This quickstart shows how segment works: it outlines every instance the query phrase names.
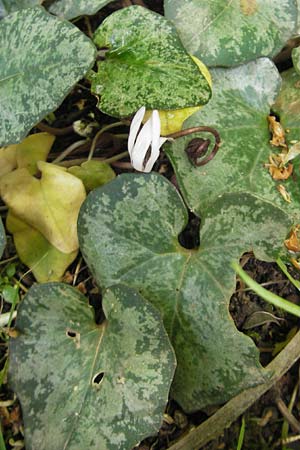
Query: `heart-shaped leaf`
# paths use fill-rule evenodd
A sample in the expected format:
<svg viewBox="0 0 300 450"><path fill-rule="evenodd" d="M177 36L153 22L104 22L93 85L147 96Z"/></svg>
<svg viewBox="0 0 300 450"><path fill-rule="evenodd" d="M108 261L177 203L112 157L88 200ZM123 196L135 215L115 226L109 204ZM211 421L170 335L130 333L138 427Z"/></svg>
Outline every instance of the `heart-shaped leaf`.
<svg viewBox="0 0 300 450"><path fill-rule="evenodd" d="M110 183L90 193L80 211L78 226L80 245L84 256L96 279L104 287L121 282L137 290L160 310L176 353L178 364L172 391L174 397L186 410L193 411L210 404L223 402L247 387L263 382L265 375L258 362L258 351L251 339L239 332L228 312L229 299L235 288L235 275L230 264L232 260L236 260L246 251L254 249L260 259L274 259L290 225L288 218L282 210L249 194L233 194L222 196L211 206L202 222L200 250L187 250L178 244L178 236L187 222L187 212L182 201L174 187L162 177L154 173L149 175L122 175Z"/></svg>
<svg viewBox="0 0 300 450"><path fill-rule="evenodd" d="M6 240L5 231L2 222L1 217L0 219L0 258L1 258L6 244Z"/></svg>
<svg viewBox="0 0 300 450"><path fill-rule="evenodd" d="M18 169L0 178L0 193L2 198L15 216L37 230L53 245L59 250L64 253L71 253L78 249L77 226L77 216L81 205L86 196L85 190L81 180L71 174L64 168L48 163L40 161L37 166L41 173L40 179L36 178L29 173L27 169Z"/></svg>
<svg viewBox="0 0 300 450"><path fill-rule="evenodd" d="M175 366L174 354L157 311L135 292L124 286L114 286L105 293L103 307L107 320L99 326L95 322L93 312L85 297L75 289L63 284L53 283L33 286L20 305L16 325L19 336L10 341L10 381L21 402L26 433L26 449L53 450L63 449L74 450L84 449L93 450L129 450L143 438L159 429Z"/></svg>
<svg viewBox="0 0 300 450"><path fill-rule="evenodd" d="M8 14L12 13L21 9L23 9L41 4L43 0L0 0L0 18L1 18Z"/></svg>
<svg viewBox="0 0 300 450"><path fill-rule="evenodd" d="M68 22L60 20L47 13L41 6L19 11L4 18L0 23L0 104L0 127L1 145L18 143L35 124L58 106L76 82L83 77L93 64L95 56L95 48L91 41L73 25Z"/></svg>
<svg viewBox="0 0 300 450"><path fill-rule="evenodd" d="M82 15L92 15L94 14L103 7L114 0L76 0L74 3L74 0L55 0L48 9L52 13L69 20Z"/></svg>
<svg viewBox="0 0 300 450"><path fill-rule="evenodd" d="M177 179L183 194L190 208L198 214L207 209L212 202L225 193L232 192L249 192L286 210L298 220L300 209L300 184L292 179L287 180L285 184L286 188L291 195L292 200L290 204L286 202L277 190L277 183L271 177L268 170L264 165L269 163L269 157L276 149L269 144L270 136L267 117L270 112L270 106L274 101L280 86L280 78L277 70L270 60L263 58L232 69L216 69L212 71L214 89L212 100L200 111L189 118L185 123L184 128L204 125L216 128L220 134L222 144L215 158L206 165L196 168L186 155L185 150L191 140L201 135L195 134L179 139L169 146L167 151L175 170ZM297 165L294 169L293 177L299 177L299 170Z"/></svg>
<svg viewBox="0 0 300 450"><path fill-rule="evenodd" d="M73 262L79 252L76 250L70 253L62 253L52 245L46 239L41 233L31 226L30 226L9 212L7 217L6 224L8 231L13 234L14 243L19 257L22 262L30 268L37 281L41 283L52 281L60 281L65 272L66 268Z"/></svg>
<svg viewBox="0 0 300 450"><path fill-rule="evenodd" d="M102 111L110 115L118 117L125 117L135 113L142 105L149 109L177 109L202 105L208 102L211 94L211 89L205 77L183 47L174 26L162 16L140 6L133 6L119 10L107 17L95 32L94 41L99 48L106 48L105 61L98 61L98 73L91 75L92 85L92 91L101 96L99 106Z"/></svg>
<svg viewBox="0 0 300 450"><path fill-rule="evenodd" d="M215 0L211 2L204 0L164 0L165 15L174 22L186 49L201 59L209 66L231 66L263 56L273 56L279 52L289 38L296 32L297 20L297 8L295 0Z"/></svg>

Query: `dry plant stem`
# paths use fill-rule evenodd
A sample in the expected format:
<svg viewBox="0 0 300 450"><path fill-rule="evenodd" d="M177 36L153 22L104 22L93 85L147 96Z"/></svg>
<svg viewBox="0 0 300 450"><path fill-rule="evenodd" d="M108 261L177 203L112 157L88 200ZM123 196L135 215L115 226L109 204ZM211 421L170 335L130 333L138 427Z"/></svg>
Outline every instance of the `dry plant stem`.
<svg viewBox="0 0 300 450"><path fill-rule="evenodd" d="M36 129L37 127L40 131L47 132L53 135L57 136L61 136L70 134L74 132L73 125L63 128L56 128L49 126L42 122L36 125Z"/></svg>
<svg viewBox="0 0 300 450"><path fill-rule="evenodd" d="M183 437L176 443L170 446L168 450L198 450L212 440L217 438L227 428L253 404L257 400L271 388L291 367L300 357L300 330L287 345L284 349L267 367L273 374L271 378L265 383L249 389L239 394L228 402L213 415L200 425Z"/></svg>
<svg viewBox="0 0 300 450"><path fill-rule="evenodd" d="M52 161L53 164L56 164L60 162L64 159L76 149L83 145L88 141L85 140L81 140L75 142L65 149L57 158Z"/></svg>
<svg viewBox="0 0 300 450"><path fill-rule="evenodd" d="M99 130L93 139L92 143L88 157L88 161L92 159L96 146L97 142L99 138L105 131L124 125L128 124L127 123L122 121L121 121L105 126Z"/></svg>
<svg viewBox="0 0 300 450"><path fill-rule="evenodd" d="M169 136L166 137L175 139L183 137L192 134L202 132L207 132L213 134L215 140L215 144L213 149L210 154L198 162L194 159L193 162L196 166L201 166L205 165L214 158L220 146L221 142L220 136L217 130L211 127L204 126L200 126L198 127L194 127L179 131L179 132L174 133L167 135Z"/></svg>
<svg viewBox="0 0 300 450"><path fill-rule="evenodd" d="M276 404L279 410L284 417L287 421L293 430L294 431L298 433L300 432L300 423L289 410L288 408L280 396L277 396L276 399Z"/></svg>
<svg viewBox="0 0 300 450"><path fill-rule="evenodd" d="M109 164L113 162L117 161L127 156L129 152L125 151L121 153L116 155L109 158L93 158L93 161L100 161L100 162ZM60 162L58 165L66 167L70 167L75 165L79 165L87 161L85 158L79 158L81 159L76 159L64 161Z"/></svg>

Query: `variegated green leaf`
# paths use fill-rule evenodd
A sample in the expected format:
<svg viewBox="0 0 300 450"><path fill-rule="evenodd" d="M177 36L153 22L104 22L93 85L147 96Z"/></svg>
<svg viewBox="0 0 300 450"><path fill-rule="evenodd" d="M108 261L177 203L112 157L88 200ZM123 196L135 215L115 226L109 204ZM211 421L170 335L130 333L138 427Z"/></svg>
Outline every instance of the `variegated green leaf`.
<svg viewBox="0 0 300 450"><path fill-rule="evenodd" d="M141 106L145 105L147 109L175 109L202 105L208 102L211 94L210 86L196 64L186 52L173 25L162 16L140 6L132 6L115 12L108 17L95 32L94 41L99 48L106 48L105 61L98 61L98 73L91 75L93 92L101 96L99 106L100 110L112 116L121 117L128 116L136 112Z"/></svg>
<svg viewBox="0 0 300 450"><path fill-rule="evenodd" d="M164 0L165 16L174 22L186 49L201 59L209 66L231 66L254 59L261 56L273 56L279 52L289 38L296 32L297 18L297 5L295 0L216 0L212 1L202 0Z"/></svg>
<svg viewBox="0 0 300 450"><path fill-rule="evenodd" d="M112 0L55 0L48 9L52 13L69 20L82 15L92 15L94 14L103 7L110 3Z"/></svg>
<svg viewBox="0 0 300 450"><path fill-rule="evenodd" d="M282 78L282 86L279 94L272 108L276 112L280 118L280 121L284 128L288 130L286 134L287 141L290 142L295 140L300 141L300 75L292 68L281 74ZM297 67L298 58L296 53L293 56L295 67Z"/></svg>
<svg viewBox="0 0 300 450"><path fill-rule="evenodd" d="M187 222L187 212L176 190L165 178L153 173L149 175L122 175L107 185L93 191L82 206L79 218L78 228L81 250L96 279L101 286L108 287L116 283L124 283L138 291L159 309L177 356L178 365L171 394L189 412L208 405L224 402L245 388L262 382L267 374L261 367L258 360L258 352L252 340L237 330L228 310L229 300L235 288L235 275L230 264L232 260L238 260L243 252L253 249L260 259L274 259L290 224L288 218L280 209L249 194L233 194L222 196L210 207L202 221L201 244L199 250L187 250L178 244L178 236Z"/></svg>
<svg viewBox="0 0 300 450"><path fill-rule="evenodd" d="M129 450L143 438L156 432L160 425L175 366L174 354L157 311L138 294L124 286L114 286L105 293L103 307L107 319L100 326L95 323L93 312L86 299L79 291L64 284L54 283L34 286L25 297L18 312L16 327L19 335L10 342L10 381L21 402L25 427L26 450L84 450Z"/></svg>
<svg viewBox="0 0 300 450"><path fill-rule="evenodd" d="M33 126L47 114L58 106L76 82L84 76L94 62L95 48L91 41L73 25L58 19L49 14L41 6L19 11L4 18L0 23L0 145L19 142Z"/></svg>
<svg viewBox="0 0 300 450"><path fill-rule="evenodd" d="M23 9L34 6L42 4L43 0L0 0L0 18L1 18L8 14L12 13L21 9Z"/></svg>
<svg viewBox="0 0 300 450"><path fill-rule="evenodd" d="M1 217L0 219L0 258L1 258L6 244L6 240L5 231L2 222Z"/></svg>
<svg viewBox="0 0 300 450"><path fill-rule="evenodd" d="M269 163L269 154L281 152L276 148L271 146L269 142L271 136L269 131L267 118L280 86L280 77L276 68L270 60L263 58L232 69L216 69L212 71L214 88L212 100L200 111L189 118L184 124L184 128L204 125L216 128L220 134L222 144L215 158L206 165L196 168L188 159L185 149L190 140L201 135L195 134L179 139L170 146L167 151L176 173L177 179L183 194L189 206L196 214L200 214L207 209L212 202L225 193L234 192L247 192L282 208L298 221L300 208L300 184L294 181L292 177L284 183L287 190L291 195L292 203L287 203L277 190L277 185L282 183L274 181L265 165ZM299 168L295 167L294 176L299 177ZM202 133L202 137L209 136Z"/></svg>

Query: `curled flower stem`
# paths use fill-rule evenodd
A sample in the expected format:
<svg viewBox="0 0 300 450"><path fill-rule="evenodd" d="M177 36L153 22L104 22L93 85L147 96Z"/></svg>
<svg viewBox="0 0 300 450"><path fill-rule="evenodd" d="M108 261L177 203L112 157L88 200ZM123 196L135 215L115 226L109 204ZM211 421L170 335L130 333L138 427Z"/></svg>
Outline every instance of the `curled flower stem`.
<svg viewBox="0 0 300 450"><path fill-rule="evenodd" d="M190 128L174 133L168 135L167 137L170 138L176 139L196 133L202 132L206 132L211 133L214 137L215 143L212 151L205 158L198 161L198 158L202 156L207 151L210 141L208 140L199 139L199 145L194 148L190 151L187 146L186 150L187 154L188 154L189 158L195 166L201 166L205 165L214 158L220 146L221 142L220 136L217 130L211 127L205 126L200 126L198 127L194 127ZM197 140L193 140L194 142Z"/></svg>

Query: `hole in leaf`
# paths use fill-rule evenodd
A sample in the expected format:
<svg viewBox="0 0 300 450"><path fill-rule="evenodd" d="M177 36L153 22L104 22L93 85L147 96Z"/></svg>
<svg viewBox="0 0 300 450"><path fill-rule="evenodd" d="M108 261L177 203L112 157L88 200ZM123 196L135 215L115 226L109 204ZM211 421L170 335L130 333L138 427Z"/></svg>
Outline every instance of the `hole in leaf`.
<svg viewBox="0 0 300 450"><path fill-rule="evenodd" d="M73 340L75 344L77 349L81 348L80 347L80 333L77 332L71 329L67 329L66 331L66 335L67 337L72 339Z"/></svg>
<svg viewBox="0 0 300 450"><path fill-rule="evenodd" d="M179 234L178 239L179 242L182 246L183 247L187 249L196 249L199 247L200 243L199 231L200 229L200 219L194 214L190 212L189 215L189 220L184 230Z"/></svg>
<svg viewBox="0 0 300 450"><path fill-rule="evenodd" d="M100 372L98 373L94 376L92 380L92 384L96 387L99 387L103 380L104 376L104 372Z"/></svg>
<svg viewBox="0 0 300 450"><path fill-rule="evenodd" d="M71 330L67 330L66 333L67 336L71 338L76 338L77 333L76 332Z"/></svg>

